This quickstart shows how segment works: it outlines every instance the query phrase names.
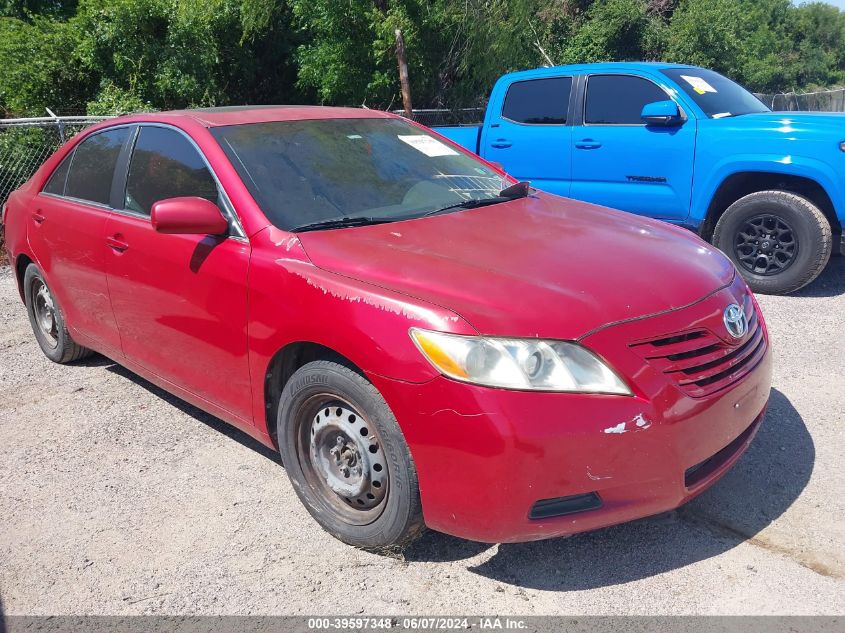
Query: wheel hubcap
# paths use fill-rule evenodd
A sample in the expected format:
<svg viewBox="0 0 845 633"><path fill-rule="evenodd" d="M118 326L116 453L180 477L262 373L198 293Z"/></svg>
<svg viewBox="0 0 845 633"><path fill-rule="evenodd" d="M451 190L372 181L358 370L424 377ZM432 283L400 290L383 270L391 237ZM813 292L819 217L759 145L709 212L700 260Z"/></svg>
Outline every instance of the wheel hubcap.
<svg viewBox="0 0 845 633"><path fill-rule="evenodd" d="M33 284L32 293L34 298L33 305L35 320L38 327L48 344L54 347L58 344L58 324L55 304L49 290L45 284L37 279Z"/></svg>
<svg viewBox="0 0 845 633"><path fill-rule="evenodd" d="M372 510L378 507L386 497L388 486L388 471L384 453L373 427L348 404L335 401L323 405L313 416L310 422L308 449L310 462L317 479L349 509L354 508L360 511Z"/></svg>
<svg viewBox="0 0 845 633"><path fill-rule="evenodd" d="M780 273L793 263L798 251L798 244L791 226L781 218L772 214L761 214L748 219L737 232L734 243L735 258L743 269L758 275L768 276Z"/></svg>

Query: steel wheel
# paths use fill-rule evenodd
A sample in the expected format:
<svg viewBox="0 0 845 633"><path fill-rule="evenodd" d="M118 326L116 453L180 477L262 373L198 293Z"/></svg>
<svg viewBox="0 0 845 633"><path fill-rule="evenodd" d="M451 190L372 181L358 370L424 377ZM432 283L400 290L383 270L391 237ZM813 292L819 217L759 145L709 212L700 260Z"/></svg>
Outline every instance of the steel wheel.
<svg viewBox="0 0 845 633"><path fill-rule="evenodd" d="M302 408L299 424L299 460L307 481L345 521L357 525L366 525L376 520L382 512L389 492L389 473L384 451L374 426L348 403L328 394L313 396Z"/></svg>
<svg viewBox="0 0 845 633"><path fill-rule="evenodd" d="M48 288L41 279L35 278L32 283L31 291L33 299L33 307L36 324L48 345L53 348L58 347L58 322L55 303Z"/></svg>
<svg viewBox="0 0 845 633"><path fill-rule="evenodd" d="M754 216L745 221L736 233L734 244L736 259L745 270L761 276L775 275L784 271L794 262L798 251L798 244L792 227L781 217L767 213Z"/></svg>

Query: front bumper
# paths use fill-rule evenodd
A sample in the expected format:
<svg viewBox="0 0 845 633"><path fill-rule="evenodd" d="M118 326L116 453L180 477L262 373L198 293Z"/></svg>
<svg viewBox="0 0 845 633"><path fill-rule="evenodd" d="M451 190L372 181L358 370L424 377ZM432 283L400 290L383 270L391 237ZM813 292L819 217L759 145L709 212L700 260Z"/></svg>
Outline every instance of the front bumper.
<svg viewBox="0 0 845 633"><path fill-rule="evenodd" d="M732 385L707 396L693 397L633 353L620 354L618 340L628 338L647 325L643 321L611 327L584 340L585 344L604 356L621 359L615 366L632 379L636 392L634 397L513 391L468 385L440 377L421 385L370 376L398 418L417 468L425 522L432 529L482 542L518 542L574 534L655 514L678 507L711 485L734 464L751 442L763 418L771 384L772 364L769 345L753 369ZM537 502L596 493L601 506L550 518L528 518ZM681 323L686 316L669 312L659 318L664 332L674 319Z"/></svg>

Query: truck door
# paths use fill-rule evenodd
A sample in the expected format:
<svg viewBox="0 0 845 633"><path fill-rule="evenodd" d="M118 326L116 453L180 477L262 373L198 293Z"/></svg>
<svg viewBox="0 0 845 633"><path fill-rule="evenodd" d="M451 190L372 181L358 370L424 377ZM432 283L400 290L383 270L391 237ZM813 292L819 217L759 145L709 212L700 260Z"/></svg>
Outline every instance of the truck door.
<svg viewBox="0 0 845 633"><path fill-rule="evenodd" d="M680 221L688 216L692 183L697 121L689 117L681 126L667 127L645 126L640 116L643 106L652 102L673 99L660 86L645 77L617 74L595 74L587 77L584 102L573 132L571 197L651 217Z"/></svg>
<svg viewBox="0 0 845 633"><path fill-rule="evenodd" d="M529 180L536 188L560 195L568 195L571 163L571 127L569 121L570 99L573 81L570 76L559 76L517 81L508 86L503 100L491 99L492 107L497 109L488 114L488 124L483 130L479 152L487 160L500 163L510 175L521 180Z"/></svg>

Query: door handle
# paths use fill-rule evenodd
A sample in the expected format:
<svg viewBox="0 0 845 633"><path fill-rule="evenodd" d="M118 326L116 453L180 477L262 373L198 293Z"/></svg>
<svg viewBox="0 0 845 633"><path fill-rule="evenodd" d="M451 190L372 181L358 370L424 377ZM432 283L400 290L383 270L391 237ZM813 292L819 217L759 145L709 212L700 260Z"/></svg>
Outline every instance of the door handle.
<svg viewBox="0 0 845 633"><path fill-rule="evenodd" d="M601 143L589 138L581 140L575 143L575 147L579 149L597 149L601 147Z"/></svg>
<svg viewBox="0 0 845 633"><path fill-rule="evenodd" d="M121 253L127 250L129 247L128 243L122 241L117 235L106 238L107 245L117 252Z"/></svg>
<svg viewBox="0 0 845 633"><path fill-rule="evenodd" d="M491 147L499 149L503 149L508 148L512 146L512 142L504 138L500 138L495 140L495 141L491 143Z"/></svg>
<svg viewBox="0 0 845 633"><path fill-rule="evenodd" d="M33 212L32 217L33 221L38 225L40 225L45 221L46 217L41 214L39 209L38 211Z"/></svg>

